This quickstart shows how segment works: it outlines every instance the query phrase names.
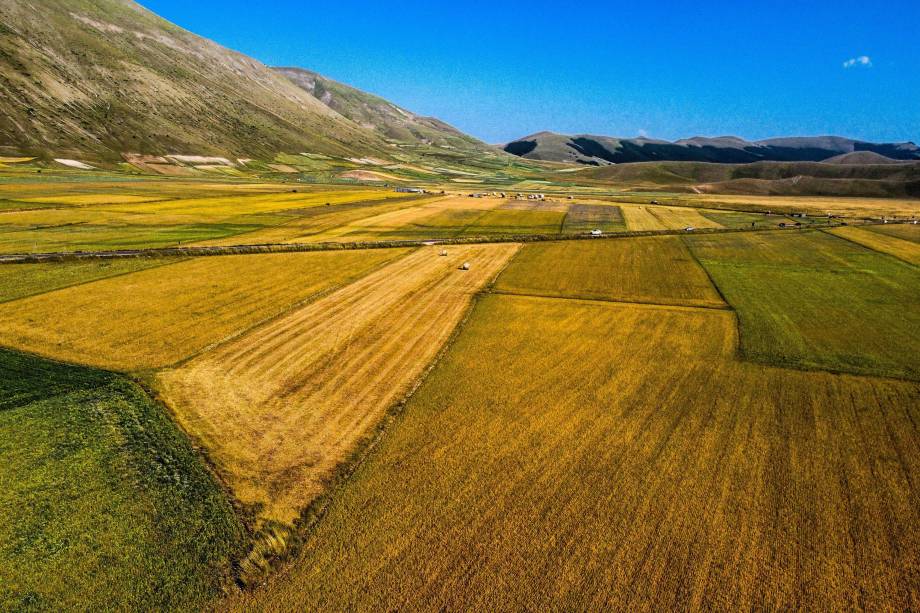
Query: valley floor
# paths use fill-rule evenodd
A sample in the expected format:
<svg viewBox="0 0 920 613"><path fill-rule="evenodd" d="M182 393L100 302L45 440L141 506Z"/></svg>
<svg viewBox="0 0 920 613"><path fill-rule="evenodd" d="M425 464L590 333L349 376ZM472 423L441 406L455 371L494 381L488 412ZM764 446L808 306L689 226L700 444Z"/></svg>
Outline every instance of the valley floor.
<svg viewBox="0 0 920 613"><path fill-rule="evenodd" d="M920 225L827 225L827 219L792 217L705 197L705 204L557 197L544 201L446 196L417 197L376 189L312 188L296 193L270 185L141 183L110 190L94 186L1 186L0 251L39 250L78 245L90 249L196 244L491 237L700 228L755 229L748 232L555 241L167 258L93 259L0 266L0 449L4 485L0 513L13 518L0 533L0 608L70 608L101 603L127 608L286 610L871 609L920 609L920 361ZM799 220L802 229L772 231ZM863 208L842 200L840 211Z"/></svg>

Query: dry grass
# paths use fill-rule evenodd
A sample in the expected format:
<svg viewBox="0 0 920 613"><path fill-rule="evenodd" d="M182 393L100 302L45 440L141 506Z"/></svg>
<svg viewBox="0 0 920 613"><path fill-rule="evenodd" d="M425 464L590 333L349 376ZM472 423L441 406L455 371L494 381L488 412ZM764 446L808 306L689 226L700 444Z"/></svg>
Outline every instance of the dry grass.
<svg viewBox="0 0 920 613"><path fill-rule="evenodd" d="M634 302L726 307L704 271L696 262L681 239L669 236L645 238L527 244L495 285L498 292Z"/></svg>
<svg viewBox="0 0 920 613"><path fill-rule="evenodd" d="M0 344L59 359L122 371L130 371L168 366L232 335L237 334L315 295L356 279L384 263L403 254L405 250L384 250L231 256L196 259L64 289L0 305Z"/></svg>
<svg viewBox="0 0 920 613"><path fill-rule="evenodd" d="M183 427L206 447L240 501L258 507L258 518L291 523L321 490L323 481L375 425L389 406L407 392L442 346L464 314L474 293L492 279L516 250L516 245L450 247L448 257L441 257L435 249L422 249L306 307L296 310L236 340L204 354L179 368L159 374L159 385ZM470 272L457 269L465 260L473 263Z"/></svg>
<svg viewBox="0 0 920 613"><path fill-rule="evenodd" d="M531 297L490 296L483 299L449 353L426 380L372 456L339 492L299 558L265 587L231 604L246 610L850 610L911 610L920 607L916 560L920 559L920 429L920 388L914 383L778 369L734 361L736 338L733 314L716 310L617 305Z"/></svg>
<svg viewBox="0 0 920 613"><path fill-rule="evenodd" d="M910 241L894 236L872 231L867 228L850 226L828 230L831 233L878 252L890 255L912 264L920 265L920 243Z"/></svg>

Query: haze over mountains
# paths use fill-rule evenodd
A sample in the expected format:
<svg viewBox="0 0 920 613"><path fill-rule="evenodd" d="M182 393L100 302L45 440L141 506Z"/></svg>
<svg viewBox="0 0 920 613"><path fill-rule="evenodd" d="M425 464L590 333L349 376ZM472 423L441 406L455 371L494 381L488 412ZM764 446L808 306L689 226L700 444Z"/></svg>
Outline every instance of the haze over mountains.
<svg viewBox="0 0 920 613"><path fill-rule="evenodd" d="M822 161L842 155L858 152L874 153L889 159L908 161L920 160L920 148L913 143L879 144L832 136L777 138L752 142L731 135L713 138L697 137L672 142L648 138L627 139L589 135L570 136L548 132L541 132L509 143L503 147L506 152L533 160L577 163L597 166L611 164L658 161L681 161L727 163L731 164L764 161L793 162Z"/></svg>

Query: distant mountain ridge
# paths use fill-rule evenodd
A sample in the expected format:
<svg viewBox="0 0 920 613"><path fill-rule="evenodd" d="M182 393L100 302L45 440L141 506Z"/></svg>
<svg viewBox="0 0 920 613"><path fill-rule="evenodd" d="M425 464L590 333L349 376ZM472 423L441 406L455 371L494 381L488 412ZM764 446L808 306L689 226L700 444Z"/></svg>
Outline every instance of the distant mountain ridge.
<svg viewBox="0 0 920 613"><path fill-rule="evenodd" d="M336 112L363 127L377 132L387 140L402 142L417 142L443 147L485 149L487 145L436 118L419 116L382 98L336 81L310 70L293 67L277 67L272 70L285 77Z"/></svg>
<svg viewBox="0 0 920 613"><path fill-rule="evenodd" d="M613 164L658 161L704 162L738 164L765 161L792 162L819 162L850 153L869 152L894 160L911 161L920 160L920 147L913 143L875 143L834 136L776 138L758 141L749 141L733 136L707 137L694 137L673 142L642 137L627 139L603 136L587 135L570 136L548 132L541 132L506 144L503 148L508 153L535 160L576 163L599 166Z"/></svg>

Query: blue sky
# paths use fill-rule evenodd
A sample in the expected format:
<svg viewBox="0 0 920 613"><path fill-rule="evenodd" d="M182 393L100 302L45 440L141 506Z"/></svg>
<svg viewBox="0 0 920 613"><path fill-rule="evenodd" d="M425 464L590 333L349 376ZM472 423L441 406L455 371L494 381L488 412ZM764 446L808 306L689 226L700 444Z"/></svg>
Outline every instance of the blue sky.
<svg viewBox="0 0 920 613"><path fill-rule="evenodd" d="M587 4L539 1L447 2L338 0L334 2L211 0L140 0L145 6L177 24L271 65L299 65L387 98L415 112L438 117L488 142L503 142L541 130L631 136L642 134L668 139L729 134L755 139L784 135L836 134L877 141L920 140L920 1L779 0L605 1Z"/></svg>

